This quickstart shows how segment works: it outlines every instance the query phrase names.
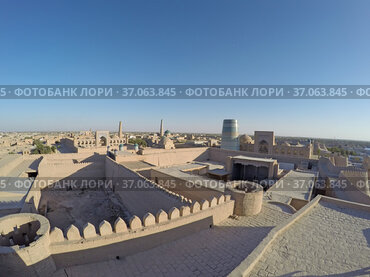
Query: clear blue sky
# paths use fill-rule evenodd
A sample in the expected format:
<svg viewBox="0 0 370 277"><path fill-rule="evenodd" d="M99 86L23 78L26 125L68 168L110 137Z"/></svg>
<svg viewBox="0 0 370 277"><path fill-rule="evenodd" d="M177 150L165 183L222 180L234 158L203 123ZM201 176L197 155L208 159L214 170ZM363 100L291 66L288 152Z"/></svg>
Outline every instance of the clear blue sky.
<svg viewBox="0 0 370 277"><path fill-rule="evenodd" d="M275 85L294 84L304 85L325 84L370 84L370 2L366 0L312 0L298 1L294 0L270 1L223 0L109 1L74 1L2 0L0 7L0 84L138 84L246 84ZM197 132L221 132L222 118L235 118L239 120L240 132L252 133L256 130L274 130L277 135L305 136L370 140L370 101L352 100L159 100L0 100L0 131L105 129L116 130L120 119L126 130L153 131L158 129L160 119L165 118L166 128L174 131Z"/></svg>

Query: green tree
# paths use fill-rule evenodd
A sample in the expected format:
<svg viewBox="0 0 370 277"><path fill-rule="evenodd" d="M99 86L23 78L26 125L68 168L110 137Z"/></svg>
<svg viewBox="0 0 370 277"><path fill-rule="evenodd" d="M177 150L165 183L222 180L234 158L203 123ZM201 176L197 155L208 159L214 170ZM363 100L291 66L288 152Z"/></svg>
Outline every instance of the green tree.
<svg viewBox="0 0 370 277"><path fill-rule="evenodd" d="M129 143L134 144L138 144L139 146L146 147L147 145L146 141L140 138L134 138L136 139L131 138L130 140L129 138Z"/></svg>
<svg viewBox="0 0 370 277"><path fill-rule="evenodd" d="M39 139L33 141L33 145L37 147L31 151L31 154L46 154L55 153L56 148L54 147L56 146L49 147L51 146L44 145Z"/></svg>

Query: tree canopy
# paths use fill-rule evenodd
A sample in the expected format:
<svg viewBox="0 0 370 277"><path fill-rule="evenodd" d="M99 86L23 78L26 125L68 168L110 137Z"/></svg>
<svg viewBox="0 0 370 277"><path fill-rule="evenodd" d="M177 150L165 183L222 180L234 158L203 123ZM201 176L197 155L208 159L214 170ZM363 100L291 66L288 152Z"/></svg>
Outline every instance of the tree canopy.
<svg viewBox="0 0 370 277"><path fill-rule="evenodd" d="M43 144L39 139L33 141L33 145L34 145L37 147L31 151L31 154L49 154L57 152L56 151L56 147L54 146L50 146L52 147Z"/></svg>

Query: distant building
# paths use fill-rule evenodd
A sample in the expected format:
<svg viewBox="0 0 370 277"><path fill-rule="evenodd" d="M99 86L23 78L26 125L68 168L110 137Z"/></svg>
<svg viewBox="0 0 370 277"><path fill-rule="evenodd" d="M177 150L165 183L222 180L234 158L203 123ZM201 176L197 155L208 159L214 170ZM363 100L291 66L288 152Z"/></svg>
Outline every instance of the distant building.
<svg viewBox="0 0 370 277"><path fill-rule="evenodd" d="M159 133L160 137L163 137L164 133L163 120L162 118L160 126L160 132Z"/></svg>
<svg viewBox="0 0 370 277"><path fill-rule="evenodd" d="M161 139L161 140L159 144L161 148L168 149L175 149L175 146L173 142L169 137L165 136Z"/></svg>
<svg viewBox="0 0 370 277"><path fill-rule="evenodd" d="M113 147L118 148L120 144L128 144L128 137L122 135L121 139L119 136L110 136L108 131L96 131L94 136L81 135L79 136L60 139L61 143L68 147L72 151L77 153L86 152L97 151L100 149L103 153L108 146Z"/></svg>
<svg viewBox="0 0 370 277"><path fill-rule="evenodd" d="M119 125L118 137L121 138L123 137L122 130L122 120L121 122L120 120Z"/></svg>
<svg viewBox="0 0 370 277"><path fill-rule="evenodd" d="M274 132L270 131L255 131L254 136L254 140L249 136L245 134L239 137L240 149L242 151L257 153L276 156L287 156L305 158L310 159L313 155L313 146L311 142L307 145L298 144L292 145L287 142L280 144L276 144L275 139Z"/></svg>
<svg viewBox="0 0 370 277"><path fill-rule="evenodd" d="M239 150L239 137L237 120L235 119L225 119L223 122L222 134L221 147L222 149L233 150Z"/></svg>

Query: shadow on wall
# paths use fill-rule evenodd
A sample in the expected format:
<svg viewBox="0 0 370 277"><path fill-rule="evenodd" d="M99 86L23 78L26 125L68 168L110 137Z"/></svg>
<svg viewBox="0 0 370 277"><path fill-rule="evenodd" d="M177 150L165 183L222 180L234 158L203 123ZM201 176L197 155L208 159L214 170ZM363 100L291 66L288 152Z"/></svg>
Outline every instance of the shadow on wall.
<svg viewBox="0 0 370 277"><path fill-rule="evenodd" d="M105 155L102 155L98 153L95 153L91 156L90 156L80 162L100 162L104 163L105 161Z"/></svg>
<svg viewBox="0 0 370 277"><path fill-rule="evenodd" d="M64 180L76 178L105 178L105 166L104 162L105 156L94 155L81 161L79 161L72 159L73 163L67 162L64 164L63 162L55 164L51 161L48 163L43 163L39 169L39 178L43 178L48 179L49 177L52 181L55 180Z"/></svg>
<svg viewBox="0 0 370 277"><path fill-rule="evenodd" d="M203 186L203 184L201 187L199 182L194 182L191 180L177 178L159 171L152 169L150 175L151 179L156 183L173 192L181 195L191 200L200 202L204 199L210 200L214 197L219 198L223 193L217 190ZM217 181L213 181L213 182L217 184ZM192 175L189 174L190 179Z"/></svg>
<svg viewBox="0 0 370 277"><path fill-rule="evenodd" d="M98 224L103 220L108 220L112 224L118 216L125 218L126 216L122 203L118 203L112 195L113 191L112 183L107 183L105 179L104 164L96 164L92 163L81 168L68 176L57 181L58 177L39 177L41 181L52 180L53 182L47 187L41 190L41 198L38 210L40 214L45 215L50 221L53 226L64 227L73 224L81 227L82 223L90 222ZM77 168L80 163L75 164Z"/></svg>
<svg viewBox="0 0 370 277"><path fill-rule="evenodd" d="M3 233L1 234L2 238L6 238L0 242L0 246L11 246L11 243L15 245L23 246L27 246L34 241L36 237L36 233L40 227L40 222L35 220L36 221L29 222L16 227L18 228L12 230L7 233Z"/></svg>
<svg viewBox="0 0 370 277"><path fill-rule="evenodd" d="M65 267L82 264L98 262L106 260L121 259L127 256L135 254L139 252L145 251L170 241L176 240L208 228L214 223L212 217L208 217L201 220L185 225L165 231L146 236L115 243L100 247L92 248L80 251L76 251L60 254L56 254L52 255L57 268Z"/></svg>
<svg viewBox="0 0 370 277"><path fill-rule="evenodd" d="M197 157L193 160L196 161L205 161L209 160L210 156L209 153L210 149L208 148L207 150L202 153Z"/></svg>
<svg viewBox="0 0 370 277"><path fill-rule="evenodd" d="M364 229L363 232L364 235L367 241L369 249L370 247L370 228L366 228L368 229Z"/></svg>
<svg viewBox="0 0 370 277"><path fill-rule="evenodd" d="M29 168L30 168L37 171L40 163L42 159L42 157L41 157L37 159L32 162L29 166Z"/></svg>

